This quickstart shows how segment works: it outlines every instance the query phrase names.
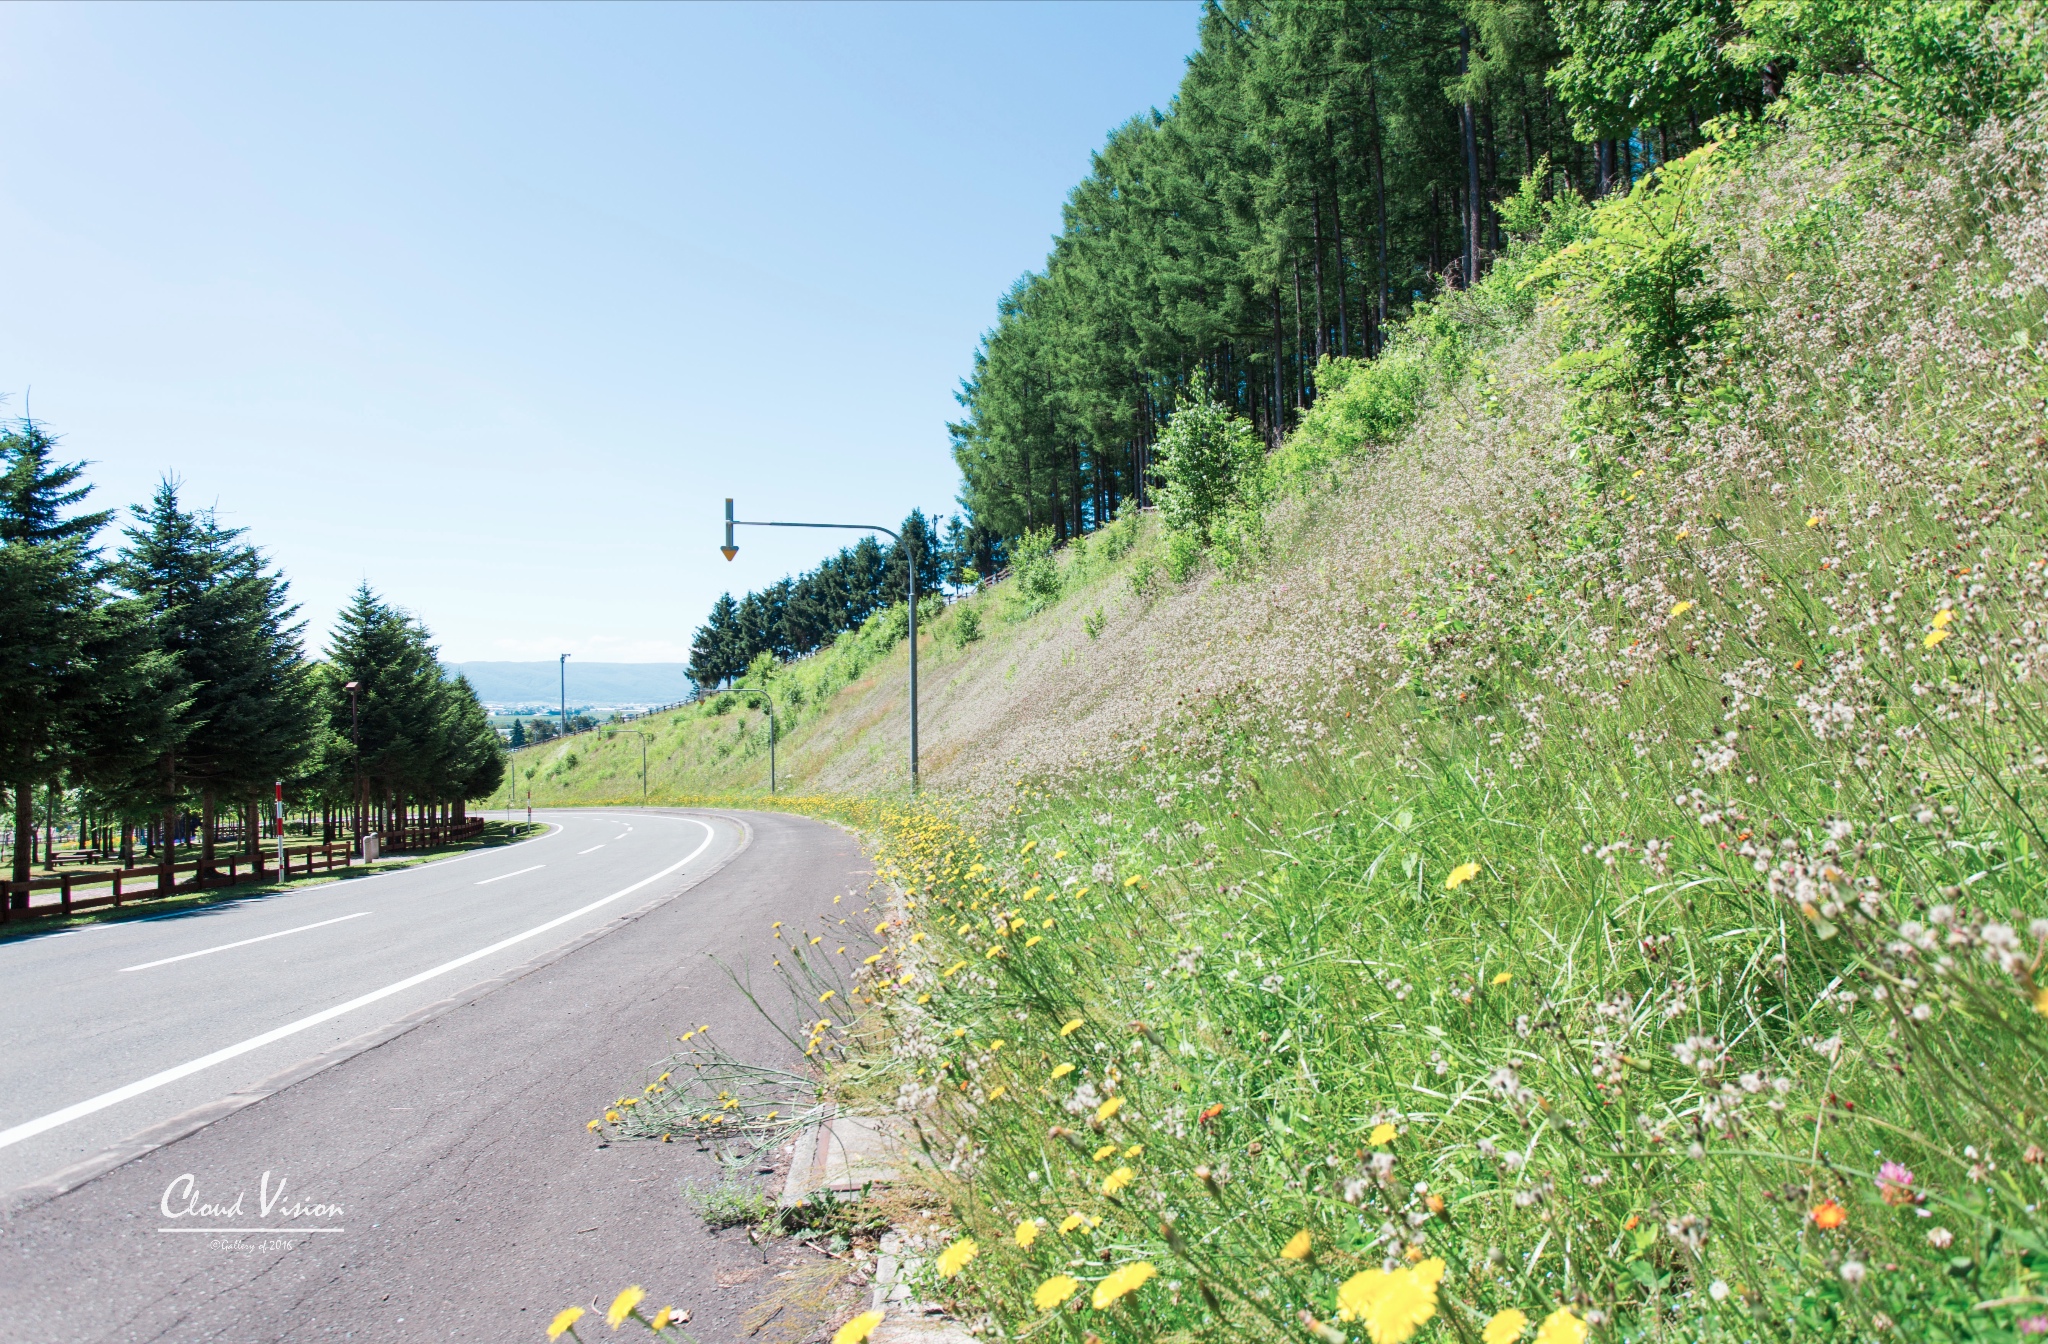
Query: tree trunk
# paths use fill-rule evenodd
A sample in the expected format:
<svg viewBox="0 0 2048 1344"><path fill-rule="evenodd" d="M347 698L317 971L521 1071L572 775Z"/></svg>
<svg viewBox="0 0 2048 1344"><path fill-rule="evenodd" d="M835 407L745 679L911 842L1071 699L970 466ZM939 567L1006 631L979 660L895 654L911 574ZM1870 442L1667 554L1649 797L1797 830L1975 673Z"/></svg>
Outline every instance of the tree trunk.
<svg viewBox="0 0 2048 1344"><path fill-rule="evenodd" d="M1323 264L1324 242L1321 227L1320 189L1312 191L1314 257L1312 270L1314 290L1316 329L1314 348L1316 361L1320 362L1327 352L1327 324L1324 306Z"/></svg>
<svg viewBox="0 0 2048 1344"><path fill-rule="evenodd" d="M202 884L212 881L215 875L217 817L215 795L211 786L202 790L201 852L199 874Z"/></svg>
<svg viewBox="0 0 2048 1344"><path fill-rule="evenodd" d="M1383 349L1384 334L1389 314L1388 224L1385 193L1381 118L1377 109L1376 76L1369 80L1369 101L1373 124L1373 171L1377 218L1377 306L1376 317L1368 344L1368 354L1375 356Z"/></svg>
<svg viewBox="0 0 2048 1344"><path fill-rule="evenodd" d="M1273 365L1272 400L1269 409L1268 424L1269 446L1278 448L1281 432L1281 407L1283 403L1282 389L1284 385L1282 315L1280 290L1276 283L1272 292L1273 331L1272 336Z"/></svg>
<svg viewBox="0 0 2048 1344"><path fill-rule="evenodd" d="M1460 105L1460 131L1465 167L1465 183L1463 217L1464 245L1462 282L1467 288L1478 280L1479 232L1479 168L1475 108L1468 97ZM1460 76L1469 74L1470 27L1461 28L1460 52Z"/></svg>
<svg viewBox="0 0 2048 1344"><path fill-rule="evenodd" d="M14 808L14 843L12 859L11 881L23 885L32 879L33 815L33 784L24 780L17 780L12 789ZM26 887L12 895L10 902L12 909L27 909L29 901Z"/></svg>
<svg viewBox="0 0 2048 1344"><path fill-rule="evenodd" d="M1334 190L1332 203L1334 238L1337 256L1337 289L1338 348L1340 355L1349 356L1347 312L1348 301L1347 284L1348 263L1344 245L1344 236L1341 215L1341 193Z"/></svg>
<svg viewBox="0 0 2048 1344"><path fill-rule="evenodd" d="M1304 390L1307 379L1305 375L1302 293L1299 263L1297 258L1292 264L1295 324L1296 332L1293 397L1293 405L1298 410L1305 405Z"/></svg>

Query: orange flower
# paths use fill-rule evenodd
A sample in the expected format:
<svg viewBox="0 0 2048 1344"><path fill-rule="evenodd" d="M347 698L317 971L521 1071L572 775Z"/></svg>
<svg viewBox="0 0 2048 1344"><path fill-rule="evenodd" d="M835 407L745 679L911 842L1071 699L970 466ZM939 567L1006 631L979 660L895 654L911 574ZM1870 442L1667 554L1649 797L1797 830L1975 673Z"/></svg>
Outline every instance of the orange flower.
<svg viewBox="0 0 2048 1344"><path fill-rule="evenodd" d="M1815 1225L1823 1230L1830 1230L1845 1224L1848 1218L1847 1211L1833 1199L1826 1199L1812 1209L1810 1216Z"/></svg>

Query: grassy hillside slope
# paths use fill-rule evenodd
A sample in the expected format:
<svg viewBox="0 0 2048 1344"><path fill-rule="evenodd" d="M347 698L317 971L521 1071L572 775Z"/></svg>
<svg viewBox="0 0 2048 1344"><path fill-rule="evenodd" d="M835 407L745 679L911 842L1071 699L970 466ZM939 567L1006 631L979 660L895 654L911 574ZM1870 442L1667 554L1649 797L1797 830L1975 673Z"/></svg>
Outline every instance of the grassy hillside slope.
<svg viewBox="0 0 2048 1344"><path fill-rule="evenodd" d="M1823 145L1796 133L1701 154L1593 215L1554 209L1479 287L1434 304L1376 366L1329 369L1323 400L1199 556L1135 520L939 620L926 666L927 801L876 801L901 785L901 651L882 629L782 675L803 690L789 756L802 801L872 828L905 899L885 953L847 987L867 1017L812 1027L844 1096L920 1111L975 1255L940 1291L1022 1333L1108 1341L1214 1338L1539 1339L2018 1339L2048 1332L2048 986L2041 791L2048 786L2048 368L2040 355L2048 304L2048 109L1937 155ZM661 731L675 796L749 788L763 771L737 707L679 713ZM624 796L612 747L555 776L562 798Z"/></svg>

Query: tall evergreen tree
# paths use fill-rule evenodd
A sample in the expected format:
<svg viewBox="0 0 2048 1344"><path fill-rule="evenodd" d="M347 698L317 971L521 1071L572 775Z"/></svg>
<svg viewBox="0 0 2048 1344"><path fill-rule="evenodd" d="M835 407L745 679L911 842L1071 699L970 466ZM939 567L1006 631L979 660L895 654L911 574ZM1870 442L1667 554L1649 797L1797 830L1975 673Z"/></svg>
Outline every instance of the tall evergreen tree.
<svg viewBox="0 0 2048 1344"><path fill-rule="evenodd" d="M29 881L34 796L38 788L68 782L126 813L137 801L139 776L176 731L184 707L174 661L155 649L141 611L104 590L105 567L91 541L112 515L110 511L74 512L90 489L80 484L83 464L53 462L54 442L41 427L25 419L0 435L0 631L0 706L0 780L11 796L15 843L10 881Z"/></svg>
<svg viewBox="0 0 2048 1344"><path fill-rule="evenodd" d="M211 867L220 803L230 802L247 823L252 800L298 769L315 743L316 710L301 642L303 628L282 577L268 567L260 553L239 541L242 531L222 526L214 515L183 509L174 479L161 482L149 506L137 506L118 568L121 582L146 611L160 649L176 659L191 699L184 730L165 760L164 784L173 796L188 787L199 791L204 819L202 871ZM245 840L253 840L254 826L245 824Z"/></svg>

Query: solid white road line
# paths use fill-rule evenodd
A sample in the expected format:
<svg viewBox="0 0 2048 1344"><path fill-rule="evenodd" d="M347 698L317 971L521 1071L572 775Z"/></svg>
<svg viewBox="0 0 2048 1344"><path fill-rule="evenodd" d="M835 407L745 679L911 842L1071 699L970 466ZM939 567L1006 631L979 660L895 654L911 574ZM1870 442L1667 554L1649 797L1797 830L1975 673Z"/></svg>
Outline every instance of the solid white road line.
<svg viewBox="0 0 2048 1344"><path fill-rule="evenodd" d="M4 1148L286 1038L423 983L549 931L622 898L683 868L701 855L714 839L713 829L706 823L689 817L707 831L704 841L682 860L619 891L515 935L320 1012L312 1014L185 1063L1 1131L0 1148Z"/></svg>
<svg viewBox="0 0 2048 1344"><path fill-rule="evenodd" d="M152 968L261 942L362 917L372 912L364 911L336 918L175 956L118 969L120 973Z"/></svg>
<svg viewBox="0 0 2048 1344"><path fill-rule="evenodd" d="M579 852L578 857L594 852L604 847L605 845L601 844Z"/></svg>
<svg viewBox="0 0 2048 1344"><path fill-rule="evenodd" d="M474 883L474 885L485 885L512 877L535 871L546 865L535 865Z"/></svg>

